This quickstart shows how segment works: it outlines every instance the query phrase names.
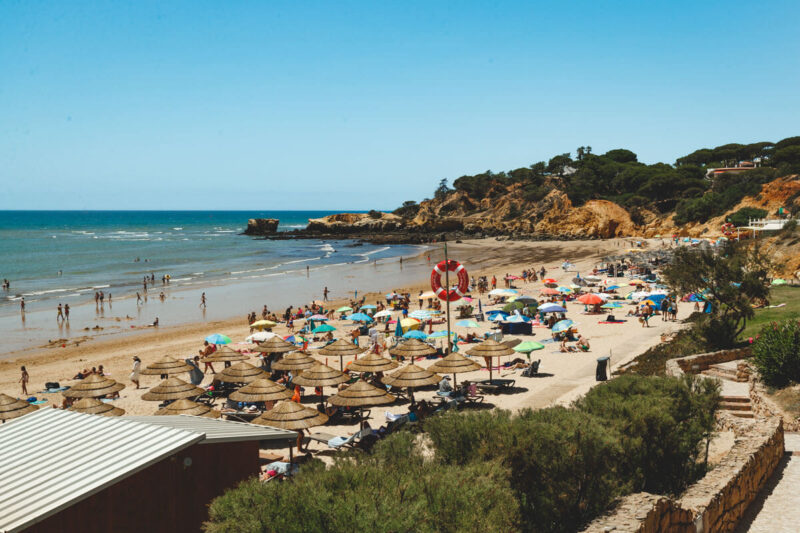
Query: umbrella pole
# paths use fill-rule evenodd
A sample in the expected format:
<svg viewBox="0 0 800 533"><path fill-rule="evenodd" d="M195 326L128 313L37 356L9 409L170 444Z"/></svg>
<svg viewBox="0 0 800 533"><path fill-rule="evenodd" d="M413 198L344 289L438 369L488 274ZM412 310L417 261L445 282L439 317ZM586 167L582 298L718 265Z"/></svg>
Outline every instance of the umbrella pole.
<svg viewBox="0 0 800 533"><path fill-rule="evenodd" d="M445 268L446 293L445 291L446 299L447 327L447 353L444 355L449 355L452 350L452 340L450 336L451 332L450 302L449 295L450 288L449 279L449 264L447 252L446 240L443 237L444 245L444 250L446 269Z"/></svg>

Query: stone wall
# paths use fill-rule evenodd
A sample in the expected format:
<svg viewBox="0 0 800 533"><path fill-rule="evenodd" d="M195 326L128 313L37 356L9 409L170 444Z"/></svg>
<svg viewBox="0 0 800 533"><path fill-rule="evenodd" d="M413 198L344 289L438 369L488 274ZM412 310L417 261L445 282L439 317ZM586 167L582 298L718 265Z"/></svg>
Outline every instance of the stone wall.
<svg viewBox="0 0 800 533"><path fill-rule="evenodd" d="M776 418L755 422L737 438L737 442L720 464L693 485L677 500L646 493L633 494L622 498L613 511L593 521L582 533L603 533L612 531L620 533L725 533L733 531L747 508L777 467L784 452L784 437L782 421Z"/></svg>
<svg viewBox="0 0 800 533"><path fill-rule="evenodd" d="M687 373L691 373L695 374L708 369L711 365L721 363L747 358L751 356L751 350L749 346L744 348L718 351L693 355L681 358L671 359L666 362L666 375L679 376Z"/></svg>

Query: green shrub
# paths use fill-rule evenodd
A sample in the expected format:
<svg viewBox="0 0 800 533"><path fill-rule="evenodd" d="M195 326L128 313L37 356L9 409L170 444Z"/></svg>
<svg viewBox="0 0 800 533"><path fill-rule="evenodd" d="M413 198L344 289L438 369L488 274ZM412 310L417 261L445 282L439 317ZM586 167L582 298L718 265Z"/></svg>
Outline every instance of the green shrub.
<svg viewBox="0 0 800 533"><path fill-rule="evenodd" d="M768 213L766 210L750 207L745 207L738 210L729 216L727 220L737 226L745 226L749 223L749 219L760 219L766 217Z"/></svg>
<svg viewBox="0 0 800 533"><path fill-rule="evenodd" d="M332 467L326 468L321 464L304 465L300 474L290 481L263 483L253 479L213 500L209 510L210 520L204 525L207 533L229 532L252 533L266 531L297 532L330 532L353 531L390 532L402 531L439 532L485 531L494 532L519 530L519 511L514 494L508 483L509 472L498 463L475 463L463 467L447 465L424 459L411 433L401 432L377 443L374 454L338 459Z"/></svg>
<svg viewBox="0 0 800 533"><path fill-rule="evenodd" d="M703 463L698 463L701 442L708 443L714 427L714 413L719 403L719 385L715 382L690 376L682 378L646 378L626 374L594 388L576 403L577 407L602 419L605 424L616 429L620 435L624 458L620 466L624 478L630 480L635 490L664 494L678 494L704 471Z"/></svg>
<svg viewBox="0 0 800 533"><path fill-rule="evenodd" d="M788 384L800 382L800 326L794 319L783 323L772 323L763 327L752 347L753 361L759 371L764 382L772 386L784 386Z"/></svg>

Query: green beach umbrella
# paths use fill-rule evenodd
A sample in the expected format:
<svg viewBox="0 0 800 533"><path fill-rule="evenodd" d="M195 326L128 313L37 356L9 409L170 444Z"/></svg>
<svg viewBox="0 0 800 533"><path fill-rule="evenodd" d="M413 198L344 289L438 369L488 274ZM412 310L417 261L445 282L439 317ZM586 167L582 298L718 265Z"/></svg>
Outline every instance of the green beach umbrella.
<svg viewBox="0 0 800 533"><path fill-rule="evenodd" d="M335 312L342 313L346 312L350 312L353 310L352 308L347 306L344 306L340 308Z"/></svg>
<svg viewBox="0 0 800 533"><path fill-rule="evenodd" d="M527 354L533 351L544 349L544 345L534 341L526 341L517 345L512 348L514 351Z"/></svg>
<svg viewBox="0 0 800 533"><path fill-rule="evenodd" d="M468 328L478 328L480 327L478 323L472 320L462 320L455 323L456 326Z"/></svg>
<svg viewBox="0 0 800 533"><path fill-rule="evenodd" d="M334 331L336 330L336 328L330 325L326 324L323 324L316 327L312 330L312 333L324 333Z"/></svg>

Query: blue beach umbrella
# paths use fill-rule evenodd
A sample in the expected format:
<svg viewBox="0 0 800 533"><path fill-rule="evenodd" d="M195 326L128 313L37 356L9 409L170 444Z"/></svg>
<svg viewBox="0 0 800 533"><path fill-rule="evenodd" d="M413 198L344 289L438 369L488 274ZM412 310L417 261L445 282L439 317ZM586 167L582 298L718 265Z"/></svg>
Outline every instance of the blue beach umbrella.
<svg viewBox="0 0 800 533"><path fill-rule="evenodd" d="M560 321L553 326L552 331L556 333L568 330L573 326L574 322L568 319Z"/></svg>
<svg viewBox="0 0 800 533"><path fill-rule="evenodd" d="M431 339L438 338L446 338L448 333L444 330L440 330L434 332L430 334L427 338Z"/></svg>
<svg viewBox="0 0 800 533"><path fill-rule="evenodd" d="M538 311L545 313L554 312L566 312L566 308L557 304L553 303L545 303L538 308Z"/></svg>
<svg viewBox="0 0 800 533"><path fill-rule="evenodd" d="M612 285L608 287L607 286L606 290L611 291L611 290L615 290L620 288L620 286L616 285Z"/></svg>
<svg viewBox="0 0 800 533"><path fill-rule="evenodd" d="M472 320L460 320L462 321L457 321L455 325L460 327L471 328L478 328L480 327L477 322L476 322Z"/></svg>
<svg viewBox="0 0 800 533"><path fill-rule="evenodd" d="M622 308L622 304L621 306L618 302L612 302L601 305L601 308L606 309L613 309Z"/></svg>
<svg viewBox="0 0 800 533"><path fill-rule="evenodd" d="M348 320L357 321L369 322L373 321L373 318L368 315L364 313L354 313L354 314L349 315Z"/></svg>
<svg viewBox="0 0 800 533"><path fill-rule="evenodd" d="M417 330L413 330L406 333L403 336L403 338L410 339L415 339L424 340L428 338L428 337L424 332Z"/></svg>
<svg viewBox="0 0 800 533"><path fill-rule="evenodd" d="M427 320L431 318L432 318L432 316L430 312L423 310L415 310L408 315L409 317L414 318L421 320Z"/></svg>
<svg viewBox="0 0 800 533"><path fill-rule="evenodd" d="M361 309L377 309L377 306L370 304L369 305L365 305L361 306Z"/></svg>
<svg viewBox="0 0 800 533"><path fill-rule="evenodd" d="M401 322L398 318L395 332L395 336L398 337L402 337L404 333L402 327Z"/></svg>

